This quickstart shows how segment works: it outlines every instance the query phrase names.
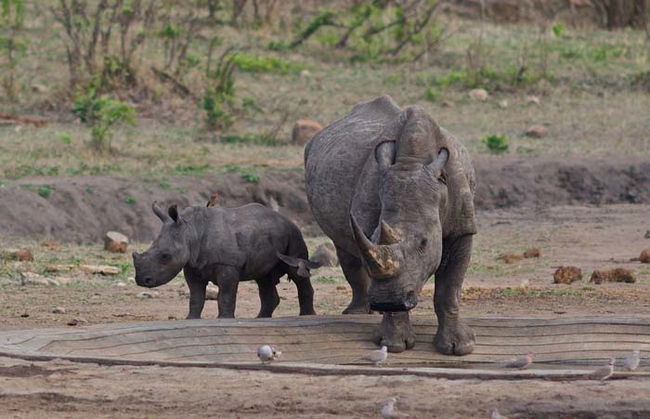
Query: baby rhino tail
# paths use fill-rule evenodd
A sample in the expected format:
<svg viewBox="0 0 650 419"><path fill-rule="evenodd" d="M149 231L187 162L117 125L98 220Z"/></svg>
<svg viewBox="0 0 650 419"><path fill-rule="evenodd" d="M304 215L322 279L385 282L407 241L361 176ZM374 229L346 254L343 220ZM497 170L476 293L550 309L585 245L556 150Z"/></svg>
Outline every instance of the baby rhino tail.
<svg viewBox="0 0 650 419"><path fill-rule="evenodd" d="M318 263L314 262L304 259L296 257L286 255L276 252L277 256L283 263L289 267L296 269L297 275L304 278L310 278L310 270L319 268L322 266Z"/></svg>

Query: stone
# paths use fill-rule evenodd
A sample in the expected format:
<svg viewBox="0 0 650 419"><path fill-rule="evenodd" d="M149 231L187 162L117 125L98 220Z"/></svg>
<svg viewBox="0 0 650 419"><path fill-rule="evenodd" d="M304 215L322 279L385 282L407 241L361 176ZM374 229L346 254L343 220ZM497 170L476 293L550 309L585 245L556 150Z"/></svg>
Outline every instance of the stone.
<svg viewBox="0 0 650 419"><path fill-rule="evenodd" d="M154 298L158 296L158 293L156 292L141 292L137 294L136 297L142 299L149 299Z"/></svg>
<svg viewBox="0 0 650 419"><path fill-rule="evenodd" d="M323 267L333 267L338 265L339 263L334 245L330 242L326 242L318 246L312 255L310 259L313 262L319 263Z"/></svg>
<svg viewBox="0 0 650 419"><path fill-rule="evenodd" d="M82 272L91 274L108 275L118 275L121 271L119 268L111 266L103 265L80 265L79 268Z"/></svg>
<svg viewBox="0 0 650 419"><path fill-rule="evenodd" d="M614 269L608 269L594 270L590 279L590 283L599 284L610 282L635 283L636 279L632 270L623 268L616 268Z"/></svg>
<svg viewBox="0 0 650 419"><path fill-rule="evenodd" d="M77 317L72 319L67 322L67 325L71 326L75 326L81 324L87 324L88 322L85 318L79 317Z"/></svg>
<svg viewBox="0 0 650 419"><path fill-rule="evenodd" d="M340 291L344 291L348 289L348 287L341 285L337 285L336 288L336 290Z"/></svg>
<svg viewBox="0 0 650 419"><path fill-rule="evenodd" d="M484 89L471 89L469 93L469 97L474 101L482 101L480 102L487 101L489 98L489 93Z"/></svg>
<svg viewBox="0 0 650 419"><path fill-rule="evenodd" d="M63 307L57 307L59 306L52 308L51 312L54 314L64 314L66 313L66 309Z"/></svg>
<svg viewBox="0 0 650 419"><path fill-rule="evenodd" d="M644 238L649 239L650 239L650 230L647 230L644 236Z"/></svg>
<svg viewBox="0 0 650 419"><path fill-rule="evenodd" d="M308 70L304 69L299 72L301 78L308 78L312 75L311 74Z"/></svg>
<svg viewBox="0 0 650 419"><path fill-rule="evenodd" d="M70 278L64 277L56 277L54 280L60 285L69 285L72 281Z"/></svg>
<svg viewBox="0 0 650 419"><path fill-rule="evenodd" d="M527 98L527 104L539 106L541 103L539 97L535 96L530 96L528 97Z"/></svg>
<svg viewBox="0 0 650 419"><path fill-rule="evenodd" d="M506 100L502 100L498 102L498 104L499 108L504 109L508 108L509 104L510 103Z"/></svg>
<svg viewBox="0 0 650 419"><path fill-rule="evenodd" d="M7 260L11 260L23 262L26 261L33 261L34 259L33 254L29 250L23 249L19 249L17 250L6 250L2 252L2 259Z"/></svg>
<svg viewBox="0 0 650 419"><path fill-rule="evenodd" d="M120 281L115 284L117 288L118 287L126 287L127 285L127 284L121 281Z"/></svg>
<svg viewBox="0 0 650 419"><path fill-rule="evenodd" d="M547 128L542 125L533 125L526 130L525 134L527 137L536 138L542 138L546 136L547 134Z"/></svg>
<svg viewBox="0 0 650 419"><path fill-rule="evenodd" d="M520 255L515 253L502 253L504 254L500 254L497 258L497 260L501 260L505 263L508 264L512 264L517 262L523 259L523 256Z"/></svg>
<svg viewBox="0 0 650 419"><path fill-rule="evenodd" d="M573 282L578 281L582 279L582 273L580 268L572 266L568 266L566 267L562 266L557 269L553 275L554 279L554 283L559 284L570 284Z"/></svg>
<svg viewBox="0 0 650 419"><path fill-rule="evenodd" d="M205 300L217 300L219 291L218 287L210 283L209 283L206 289L206 293Z"/></svg>
<svg viewBox="0 0 650 419"><path fill-rule="evenodd" d="M642 263L650 264L650 248L645 248L647 249L643 249L639 257L639 261Z"/></svg>
<svg viewBox="0 0 650 419"><path fill-rule="evenodd" d="M42 93L40 94L48 93L49 90L45 85L37 83L33 83L31 86L32 91L35 93Z"/></svg>
<svg viewBox="0 0 650 419"><path fill-rule="evenodd" d="M32 285L53 285L55 286L60 285L58 281L50 278L47 278L39 274L32 272L21 272L21 285L25 286Z"/></svg>
<svg viewBox="0 0 650 419"><path fill-rule="evenodd" d="M295 145L306 145L311 139L315 135L323 129L323 126L319 123L315 121L311 120L301 119L296 122L293 128L292 132L291 143Z"/></svg>
<svg viewBox="0 0 650 419"><path fill-rule="evenodd" d="M128 237L121 233L113 231L108 231L104 237L104 246L105 250L115 253L126 253L128 250L129 241Z"/></svg>
<svg viewBox="0 0 650 419"><path fill-rule="evenodd" d="M42 246L50 250L58 250L60 246L60 243L52 239L47 239L41 243L41 247Z"/></svg>
<svg viewBox="0 0 650 419"><path fill-rule="evenodd" d="M523 257L528 259L529 258L537 258L541 256L541 250L537 248L527 249L523 254Z"/></svg>

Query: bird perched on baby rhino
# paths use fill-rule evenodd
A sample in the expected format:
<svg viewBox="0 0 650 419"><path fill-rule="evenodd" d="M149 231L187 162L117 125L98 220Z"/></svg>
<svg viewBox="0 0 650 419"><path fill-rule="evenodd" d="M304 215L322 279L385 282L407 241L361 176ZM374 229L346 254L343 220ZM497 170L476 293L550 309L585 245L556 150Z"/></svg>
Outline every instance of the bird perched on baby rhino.
<svg viewBox="0 0 650 419"><path fill-rule="evenodd" d="M632 351L632 353L627 356L625 360L624 364L626 371L633 371L639 366L640 360L640 350L637 349Z"/></svg>
<svg viewBox="0 0 650 419"><path fill-rule="evenodd" d="M535 356L535 352L533 351L529 351L527 355L524 357L511 362L506 364L505 367L508 368L516 368L522 370L527 369L533 362Z"/></svg>
<svg viewBox="0 0 650 419"><path fill-rule="evenodd" d="M277 350L272 346L268 345L264 345L259 347L257 351L257 355L260 360L264 363L270 362L276 360L280 356L282 352Z"/></svg>
<svg viewBox="0 0 650 419"><path fill-rule="evenodd" d="M387 350L387 346L382 346L382 348L378 350L374 350L370 352L364 356L354 361L359 361L363 360L366 361L370 361L375 367L379 367L381 363L385 362L387 360L388 354Z"/></svg>
<svg viewBox="0 0 650 419"><path fill-rule="evenodd" d="M614 371L615 358L610 358L607 365L598 369L590 374L589 378L596 380L604 381L612 376Z"/></svg>

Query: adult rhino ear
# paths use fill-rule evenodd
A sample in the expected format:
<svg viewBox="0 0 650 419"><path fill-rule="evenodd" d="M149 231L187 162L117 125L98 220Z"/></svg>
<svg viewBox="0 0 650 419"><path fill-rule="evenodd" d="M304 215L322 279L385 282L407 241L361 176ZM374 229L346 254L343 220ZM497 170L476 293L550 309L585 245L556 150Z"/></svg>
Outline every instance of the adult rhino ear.
<svg viewBox="0 0 650 419"><path fill-rule="evenodd" d="M440 148L438 155L431 163L429 163L426 167L431 173L437 177L440 177L442 170L447 162L449 157L449 152L447 148Z"/></svg>
<svg viewBox="0 0 650 419"><path fill-rule="evenodd" d="M178 205L171 205L168 210L168 216L174 221L172 222L178 223L179 217L177 206Z"/></svg>
<svg viewBox="0 0 650 419"><path fill-rule="evenodd" d="M297 268L297 275L304 277L310 277L310 270L320 268L321 264L300 258L290 256L286 255L276 252L277 257L283 262L287 265L291 267Z"/></svg>
<svg viewBox="0 0 650 419"><path fill-rule="evenodd" d="M395 146L395 141L385 141L380 143L379 143L375 149L375 158L378 164L381 171L385 170L394 164L396 147Z"/></svg>

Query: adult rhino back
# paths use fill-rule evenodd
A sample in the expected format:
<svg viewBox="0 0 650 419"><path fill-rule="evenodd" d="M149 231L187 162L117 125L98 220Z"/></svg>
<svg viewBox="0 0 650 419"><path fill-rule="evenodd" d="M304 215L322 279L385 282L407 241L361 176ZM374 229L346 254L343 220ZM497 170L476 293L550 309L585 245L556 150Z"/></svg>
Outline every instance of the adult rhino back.
<svg viewBox="0 0 650 419"><path fill-rule="evenodd" d="M436 347L443 353L461 355L473 351L474 335L458 318L458 296L469 260L473 235L476 231L473 201L475 178L470 159L463 145L433 120L423 108L415 106L402 109L389 97L383 96L371 101L359 103L343 118L327 127L312 139L305 152L306 190L315 219L335 244L342 268L353 292L352 301L344 313L367 312L371 309L385 313L381 328L375 334L375 340L395 352L412 347L416 339L407 312L415 307L420 290L432 274L436 275L435 305L440 325L435 340Z"/></svg>

